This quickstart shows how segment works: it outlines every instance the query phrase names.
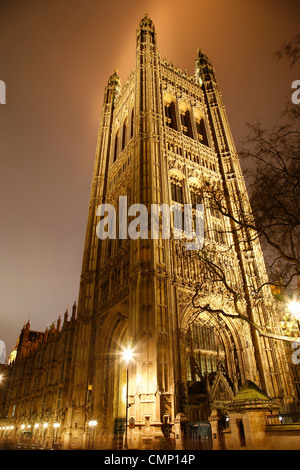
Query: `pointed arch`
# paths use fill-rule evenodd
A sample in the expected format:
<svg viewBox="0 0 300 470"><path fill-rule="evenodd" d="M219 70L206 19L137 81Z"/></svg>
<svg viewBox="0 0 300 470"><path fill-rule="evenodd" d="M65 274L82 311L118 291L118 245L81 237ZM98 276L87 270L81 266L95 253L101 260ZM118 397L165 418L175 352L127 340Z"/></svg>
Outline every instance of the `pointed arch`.
<svg viewBox="0 0 300 470"><path fill-rule="evenodd" d="M123 124L122 133L122 142L121 151L123 151L127 143L127 132L128 120L127 116L124 120Z"/></svg>
<svg viewBox="0 0 300 470"><path fill-rule="evenodd" d="M126 365L122 358L122 351L127 347L128 333L128 310L123 304L116 306L100 316L96 327L96 341L94 374L93 393L93 403L94 409L100 410L99 415L94 417L102 423L106 435L101 437L101 440L105 438L111 446L114 435L114 429L116 420L124 421L126 414Z"/></svg>
<svg viewBox="0 0 300 470"><path fill-rule="evenodd" d="M205 119L203 115L199 109L195 109L194 112L195 124L196 128L197 138L199 142L200 143L206 146L209 146L208 137L205 121Z"/></svg>
<svg viewBox="0 0 300 470"><path fill-rule="evenodd" d="M182 313L180 323L181 331L184 331L185 340L187 340L189 334L193 334L192 329L194 325L206 326L212 336L213 333L215 344L222 345L218 352L215 348L215 353L210 355L217 357L217 352L219 356L218 360L222 370L231 384L235 391L246 379L249 357L244 356L243 351L247 351L248 346L247 339L246 326L241 323L237 318L237 320L219 315L214 315L204 311L200 316L193 307L191 302ZM202 304L211 303L220 304L223 302L221 298L220 299L203 296ZM199 353L198 360L203 355L207 354L205 347L198 342L196 345ZM198 339L192 337L193 343ZM248 356L251 354L249 349ZM224 308L224 304L221 306Z"/></svg>
<svg viewBox="0 0 300 470"><path fill-rule="evenodd" d="M178 129L176 114L176 110L175 101L174 97L169 93L168 93L164 95L163 100L164 105L165 121L166 126L177 131Z"/></svg>
<svg viewBox="0 0 300 470"><path fill-rule="evenodd" d="M180 102L179 105L179 109L181 125L181 130L184 135L191 138L194 138L192 126L191 114L191 110L189 105L185 102Z"/></svg>
<svg viewBox="0 0 300 470"><path fill-rule="evenodd" d="M131 112L130 127L130 138L132 138L134 134L134 108L133 106Z"/></svg>
<svg viewBox="0 0 300 470"><path fill-rule="evenodd" d="M114 152L113 158L113 162L114 162L118 159L119 145L120 129L118 129L115 135Z"/></svg>
<svg viewBox="0 0 300 470"><path fill-rule="evenodd" d="M173 168L169 171L170 183L171 197L171 201L181 204L184 204L186 198L185 197L185 176L179 169Z"/></svg>
<svg viewBox="0 0 300 470"><path fill-rule="evenodd" d="M202 183L199 178L197 178L194 176L188 178L188 185L190 193L190 201L192 205L192 206L195 210L197 204L203 204L203 196Z"/></svg>

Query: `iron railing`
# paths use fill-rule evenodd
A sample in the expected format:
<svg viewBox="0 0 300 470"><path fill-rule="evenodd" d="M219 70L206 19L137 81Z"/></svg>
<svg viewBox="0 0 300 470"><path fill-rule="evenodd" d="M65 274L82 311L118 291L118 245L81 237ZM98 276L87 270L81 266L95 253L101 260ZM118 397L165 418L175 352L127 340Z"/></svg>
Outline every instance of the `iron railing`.
<svg viewBox="0 0 300 470"><path fill-rule="evenodd" d="M300 424L300 413L291 413L289 414L282 414L274 415L276 414L268 415L266 417L266 424L268 425L293 424Z"/></svg>

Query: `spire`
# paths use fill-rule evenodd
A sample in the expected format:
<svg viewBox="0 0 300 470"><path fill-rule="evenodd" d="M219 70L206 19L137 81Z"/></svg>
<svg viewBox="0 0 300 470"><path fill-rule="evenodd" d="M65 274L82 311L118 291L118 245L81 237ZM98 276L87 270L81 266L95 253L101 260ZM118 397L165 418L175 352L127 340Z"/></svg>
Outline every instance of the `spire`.
<svg viewBox="0 0 300 470"><path fill-rule="evenodd" d="M118 69L115 69L113 73L110 77L108 81L109 84L118 85L120 85L120 78L118 74Z"/></svg>
<svg viewBox="0 0 300 470"><path fill-rule="evenodd" d="M207 55L202 52L200 48L196 50L198 51L197 52L196 63L199 63L199 65L204 65L208 64L212 65L211 64Z"/></svg>
<svg viewBox="0 0 300 470"><path fill-rule="evenodd" d="M72 309L72 313L71 320L73 320L74 321L76 317L76 312L77 308L76 301L75 299Z"/></svg>
<svg viewBox="0 0 300 470"><path fill-rule="evenodd" d="M68 319L68 307L65 312L64 317L63 327L66 326Z"/></svg>
<svg viewBox="0 0 300 470"><path fill-rule="evenodd" d="M149 43L153 45L154 46L156 46L156 36L155 27L153 22L148 15L149 14L145 14L141 21L140 21L138 30L137 31L137 41L142 43L145 44L147 43L147 36L149 39ZM141 47L142 51L145 47Z"/></svg>
<svg viewBox="0 0 300 470"><path fill-rule="evenodd" d="M144 16L140 22L139 27L140 28L149 28L153 30L155 29L153 21L151 19L147 13L145 13Z"/></svg>
<svg viewBox="0 0 300 470"><path fill-rule="evenodd" d="M60 331L61 321L61 317L60 314L57 321L57 324L56 329L58 333Z"/></svg>
<svg viewBox="0 0 300 470"><path fill-rule="evenodd" d="M199 84L203 86L203 82L212 79L216 80L215 79L215 75L213 66L207 55L202 52L201 49L198 49L196 58L195 63L195 77Z"/></svg>
<svg viewBox="0 0 300 470"><path fill-rule="evenodd" d="M118 95L120 91L121 87L121 82L120 78L118 74L118 70L116 68L113 73L109 78L105 91L105 97L104 99L106 104L110 103L114 103L115 99Z"/></svg>
<svg viewBox="0 0 300 470"><path fill-rule="evenodd" d="M22 331L23 329L23 338L26 339L24 338L28 339L29 335L30 327L30 317L29 317L27 322L25 325L25 322Z"/></svg>

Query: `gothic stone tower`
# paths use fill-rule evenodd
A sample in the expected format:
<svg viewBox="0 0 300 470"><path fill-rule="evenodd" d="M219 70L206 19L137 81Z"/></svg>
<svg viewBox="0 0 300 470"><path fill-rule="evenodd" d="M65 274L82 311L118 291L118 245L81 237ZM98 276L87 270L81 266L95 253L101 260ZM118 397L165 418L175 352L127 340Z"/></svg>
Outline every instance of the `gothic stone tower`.
<svg viewBox="0 0 300 470"><path fill-rule="evenodd" d="M98 420L93 436L93 446L111 448L124 431L122 424L126 415L126 384L128 388L128 446L134 448L159 448L162 438L180 439L178 423L183 416L188 422L207 420L213 408L222 408L248 379L253 381L271 397L291 396L289 384L273 341L259 336L248 324L222 315L197 314L192 301L196 285L202 282L202 302L234 312L221 289L215 289L195 251L186 251L184 241L175 237L172 229L170 240L159 235L156 239L141 227L141 236L134 239L123 233L119 234L119 196L127 196L127 205L144 204L151 214L151 204L194 204L200 200L204 203L206 228L223 227L223 233L217 230L209 242L215 247L219 261L230 274L233 283L240 286L248 303L247 312L254 321L264 325L264 307L252 304L247 279L255 277L261 282L267 278L259 241L249 242L247 249L236 239L234 244L230 237L230 221L220 216L207 204L202 189L207 182L220 184L229 211L243 210L248 201L244 182L214 70L207 57L198 51L195 78L162 59L158 53L155 26L146 14L138 27L136 39L136 67L122 87L116 71L110 78L105 90L92 183L81 279L72 368L74 381L66 418L70 447L89 446L91 438L90 420ZM96 208L103 203L114 205L117 215L117 237L100 240L96 232L100 218ZM127 367L120 353L129 346L135 354ZM226 246L231 243L235 248L226 255Z"/></svg>

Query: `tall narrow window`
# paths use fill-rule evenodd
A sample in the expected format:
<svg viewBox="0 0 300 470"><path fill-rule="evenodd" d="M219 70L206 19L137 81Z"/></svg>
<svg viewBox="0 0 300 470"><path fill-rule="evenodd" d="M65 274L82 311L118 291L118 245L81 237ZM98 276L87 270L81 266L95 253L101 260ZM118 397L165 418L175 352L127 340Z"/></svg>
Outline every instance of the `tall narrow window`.
<svg viewBox="0 0 300 470"><path fill-rule="evenodd" d="M65 364L63 360L61 366L60 378L61 382L64 378L64 372Z"/></svg>
<svg viewBox="0 0 300 470"><path fill-rule="evenodd" d="M123 125L122 138L122 151L125 147L127 142L127 117L124 121Z"/></svg>
<svg viewBox="0 0 300 470"><path fill-rule="evenodd" d="M193 138L192 128L191 123L190 114L188 110L184 110L186 111L181 111L181 115L180 113L181 119L181 123L182 133L187 136L191 138Z"/></svg>
<svg viewBox="0 0 300 470"><path fill-rule="evenodd" d="M46 388L49 384L50 369L47 369L46 373L45 382L45 386Z"/></svg>
<svg viewBox="0 0 300 470"><path fill-rule="evenodd" d="M168 103L165 104L165 121L167 126L172 129L177 130L177 124L176 117L175 104L173 100L172 102Z"/></svg>
<svg viewBox="0 0 300 470"><path fill-rule="evenodd" d="M37 387L38 376L35 376L33 388L33 391L36 391Z"/></svg>
<svg viewBox="0 0 300 470"><path fill-rule="evenodd" d="M237 419L236 422L238 430L238 434L241 448L246 446L246 442L245 435L244 427L242 419Z"/></svg>
<svg viewBox="0 0 300 470"><path fill-rule="evenodd" d="M61 400L62 394L62 390L61 387L58 391L57 400L57 409L60 409L61 407Z"/></svg>
<svg viewBox="0 0 300 470"><path fill-rule="evenodd" d="M183 189L181 183L173 182L171 182L171 195L172 201L177 202L181 204L183 204Z"/></svg>
<svg viewBox="0 0 300 470"><path fill-rule="evenodd" d="M222 370L226 371L225 351L221 339L213 327L209 325L202 325L198 323L193 323L188 333L187 340L187 365L188 381L197 382L202 381L206 374L217 371L217 368L219 363Z"/></svg>
<svg viewBox="0 0 300 470"><path fill-rule="evenodd" d="M191 200L192 208L195 209L197 204L202 204L202 197L201 193L198 192L197 189L191 189L190 196L191 196Z"/></svg>
<svg viewBox="0 0 300 470"><path fill-rule="evenodd" d="M196 120L196 127L198 139L198 141L204 145L208 146L208 142L205 125L203 118Z"/></svg>
<svg viewBox="0 0 300 470"><path fill-rule="evenodd" d="M119 130L118 130L115 137L114 153L114 157L113 161L115 162L118 156L118 152L119 138Z"/></svg>
<svg viewBox="0 0 300 470"><path fill-rule="evenodd" d="M131 138L133 137L134 131L134 107L131 112Z"/></svg>
<svg viewBox="0 0 300 470"><path fill-rule="evenodd" d="M46 399L46 394L44 394L42 398L41 411L42 412L44 412Z"/></svg>
<svg viewBox="0 0 300 470"><path fill-rule="evenodd" d="M226 244L226 231L224 226L224 222L221 211L218 207L216 202L212 201L210 201L209 206L210 212L211 218L210 216L211 223L210 234L210 238L215 240L217 243L222 244Z"/></svg>

